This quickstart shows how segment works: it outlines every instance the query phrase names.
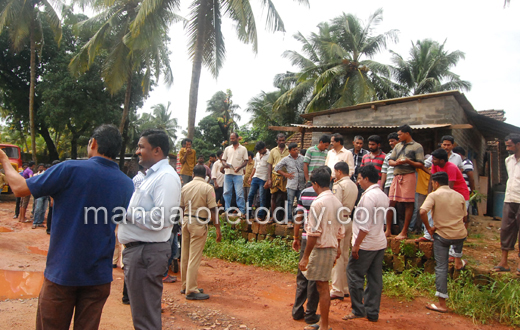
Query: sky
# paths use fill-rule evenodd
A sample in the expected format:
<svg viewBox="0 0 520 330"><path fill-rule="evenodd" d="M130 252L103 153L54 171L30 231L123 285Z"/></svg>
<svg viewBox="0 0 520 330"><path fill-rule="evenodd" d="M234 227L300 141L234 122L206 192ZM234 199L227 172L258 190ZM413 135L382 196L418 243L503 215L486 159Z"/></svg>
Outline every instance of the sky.
<svg viewBox="0 0 520 330"><path fill-rule="evenodd" d="M295 33L300 32L306 36L317 31L317 26L320 22L329 21L343 12L353 14L364 21L378 8L383 8L383 22L373 31L378 34L393 29L399 30L399 42L387 44L387 49L372 59L390 65L390 49L406 58L413 41L429 38L441 43L446 40L445 49L449 51L459 50L465 53L465 60L461 60L452 71L472 83L472 90L464 93L476 110L502 109L506 111L506 122L520 127L520 106L515 95L520 92L520 4L514 1L504 9L504 0L450 0L425 1L411 0L354 1L348 0L309 0L310 7L299 5L297 1L273 0L285 24L286 33L270 33L265 30L265 17L258 1L250 0L255 5L259 44L259 52L255 54L250 45L245 45L238 41L229 19L224 19L223 33L225 38L226 59L217 80L203 67L200 82L196 122L206 116L206 102L218 91L232 90L233 102L241 107L238 111L242 118L239 124L244 126L251 117L246 111L248 101L262 91L274 91L273 80L275 74L298 70L280 55L286 50L301 51L301 44L292 38ZM186 33L180 23L171 27L170 59L174 77L174 84L168 88L162 82L151 92L142 109L138 113L149 112L152 105L171 102L172 115L183 129L187 129L188 113L188 101L192 64L188 58ZM180 16L188 17L188 7L181 7Z"/></svg>

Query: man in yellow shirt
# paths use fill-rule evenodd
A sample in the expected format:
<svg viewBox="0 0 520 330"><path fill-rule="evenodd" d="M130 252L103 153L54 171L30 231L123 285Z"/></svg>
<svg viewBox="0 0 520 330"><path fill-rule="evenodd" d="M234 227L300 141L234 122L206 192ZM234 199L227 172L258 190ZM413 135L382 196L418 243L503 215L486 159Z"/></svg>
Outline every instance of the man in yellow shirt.
<svg viewBox="0 0 520 330"><path fill-rule="evenodd" d="M192 147L192 141L189 139L185 139L185 147L181 149L178 155L181 164L181 168L180 175L183 186L188 183L192 180L192 173L197 161L196 152Z"/></svg>

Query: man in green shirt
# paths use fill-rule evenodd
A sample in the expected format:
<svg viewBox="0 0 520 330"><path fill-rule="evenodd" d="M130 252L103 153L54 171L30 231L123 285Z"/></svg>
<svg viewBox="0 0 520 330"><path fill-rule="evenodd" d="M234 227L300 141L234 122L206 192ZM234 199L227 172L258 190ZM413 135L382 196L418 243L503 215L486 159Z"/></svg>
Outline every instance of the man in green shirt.
<svg viewBox="0 0 520 330"><path fill-rule="evenodd" d="M306 182L308 182L310 177L309 173L311 173L314 169L319 167L325 165L326 158L327 156L328 150L331 140L330 136L325 134L321 136L318 145L313 146L306 150L306 154L304 160L304 173Z"/></svg>

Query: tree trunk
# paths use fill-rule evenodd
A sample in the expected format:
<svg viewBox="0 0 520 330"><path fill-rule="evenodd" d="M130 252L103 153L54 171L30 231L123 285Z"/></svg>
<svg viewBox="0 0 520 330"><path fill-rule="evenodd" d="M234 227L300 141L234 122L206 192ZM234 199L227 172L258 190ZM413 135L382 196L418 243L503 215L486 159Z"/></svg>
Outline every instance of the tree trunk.
<svg viewBox="0 0 520 330"><path fill-rule="evenodd" d="M187 138L193 140L195 123L198 98L199 85L201 73L204 44L204 36L206 28L206 20L204 19L207 8L207 1L202 0L203 4L199 7L202 12L198 12L199 20L199 24L197 34L197 39L195 48L195 52L193 60L192 73L190 86L189 99L188 128L188 134Z"/></svg>
<svg viewBox="0 0 520 330"><path fill-rule="evenodd" d="M71 159L77 159L77 150L78 144L77 144L79 136L75 134L72 134L71 141Z"/></svg>
<svg viewBox="0 0 520 330"><path fill-rule="evenodd" d="M132 77L133 73L130 71L127 81L123 113L119 129L122 136L123 143L121 148L120 155L119 166L121 170L123 169L127 138L128 134L127 130L128 128L128 122L130 103L131 99L132 83Z"/></svg>
<svg viewBox="0 0 520 330"><path fill-rule="evenodd" d="M35 93L36 75L36 47L34 37L34 19L31 23L30 38L30 78L29 101L29 110L30 128L32 148L32 160L37 164L36 147L36 130L35 125L34 102Z"/></svg>
<svg viewBox="0 0 520 330"><path fill-rule="evenodd" d="M44 139L46 143L48 152L49 152L49 157L50 161L57 160L59 159L59 155L57 151L56 145L49 133L48 129L45 124L42 123L41 126L39 133Z"/></svg>

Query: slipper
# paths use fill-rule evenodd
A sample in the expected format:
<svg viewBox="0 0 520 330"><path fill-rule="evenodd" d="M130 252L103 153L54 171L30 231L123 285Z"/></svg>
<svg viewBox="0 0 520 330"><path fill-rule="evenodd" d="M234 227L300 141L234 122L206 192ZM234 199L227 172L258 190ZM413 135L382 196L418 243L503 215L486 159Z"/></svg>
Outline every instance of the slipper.
<svg viewBox="0 0 520 330"><path fill-rule="evenodd" d="M363 316L359 316L354 314L355 313L351 313L347 315L342 318L344 320L351 320L359 318L363 318Z"/></svg>
<svg viewBox="0 0 520 330"><path fill-rule="evenodd" d="M314 324L312 325L307 326L303 329L306 330L319 330L320 328L319 324ZM332 330L332 328L329 328L329 330Z"/></svg>
<svg viewBox="0 0 520 330"><path fill-rule="evenodd" d="M441 313L447 313L447 310L442 310L438 308L435 304L431 304L426 306L427 309Z"/></svg>
<svg viewBox="0 0 520 330"><path fill-rule="evenodd" d="M465 268L468 262L467 260L463 259L462 258L462 262L463 266L459 269L455 269L458 271L463 271Z"/></svg>
<svg viewBox="0 0 520 330"><path fill-rule="evenodd" d="M510 268L506 268L502 266L497 266L493 267L493 269L495 272L510 272Z"/></svg>
<svg viewBox="0 0 520 330"><path fill-rule="evenodd" d="M423 242L432 242L432 241L428 239L423 236L424 237L421 237L415 240L416 243Z"/></svg>

